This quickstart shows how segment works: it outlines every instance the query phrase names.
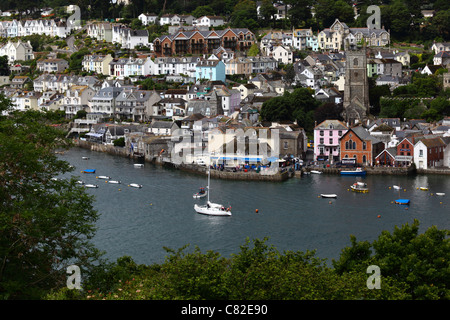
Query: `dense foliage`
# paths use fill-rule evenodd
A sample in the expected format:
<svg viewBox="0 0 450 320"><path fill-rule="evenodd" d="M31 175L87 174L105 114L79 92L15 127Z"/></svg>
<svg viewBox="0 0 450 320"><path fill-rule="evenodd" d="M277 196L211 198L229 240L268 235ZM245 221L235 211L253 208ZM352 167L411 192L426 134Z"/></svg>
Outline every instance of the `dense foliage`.
<svg viewBox="0 0 450 320"><path fill-rule="evenodd" d="M286 251L282 253L266 243L268 239L248 241L240 247L240 252L227 259L214 251L202 253L198 247L188 252L188 246L175 250L166 248L168 255L164 263L149 266L138 265L129 257L124 257L99 271L99 276L94 276L86 282L82 291L75 292L64 289L50 293L46 299L96 299L119 300L164 299L173 300L225 299L234 300L308 300L317 299L321 300L410 299L450 299L450 252L449 231L431 227L423 234L418 233L419 222L414 221L411 225L407 224L391 232L385 231L372 243L367 241L357 242L355 237L351 236L351 246L343 249L339 260L333 261L334 269L327 265L324 260L315 257L315 252L300 252ZM372 274L366 270L374 264L380 268L380 289L370 289L368 283Z"/></svg>
<svg viewBox="0 0 450 320"><path fill-rule="evenodd" d="M60 287L66 282L66 267L72 263L82 265L87 269L98 256L98 252L88 241L94 235L97 213L92 206L93 198L87 194L83 188L76 184L75 179L56 179L59 175L73 170L66 161L57 160L54 149L66 146L63 131L52 125L54 120L60 121L59 113L34 111L20 112L11 112L8 116L2 115L2 111L10 111L10 101L0 94L0 279L0 299L37 299L54 287Z"/></svg>

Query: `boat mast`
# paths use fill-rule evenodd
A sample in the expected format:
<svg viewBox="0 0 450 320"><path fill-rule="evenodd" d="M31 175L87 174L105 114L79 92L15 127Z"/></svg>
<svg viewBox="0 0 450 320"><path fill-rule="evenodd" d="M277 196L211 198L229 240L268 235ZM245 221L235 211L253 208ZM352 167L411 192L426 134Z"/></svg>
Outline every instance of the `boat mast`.
<svg viewBox="0 0 450 320"><path fill-rule="evenodd" d="M207 191L207 200L209 204L210 187L210 173L211 165L209 160L208 167L208 176Z"/></svg>

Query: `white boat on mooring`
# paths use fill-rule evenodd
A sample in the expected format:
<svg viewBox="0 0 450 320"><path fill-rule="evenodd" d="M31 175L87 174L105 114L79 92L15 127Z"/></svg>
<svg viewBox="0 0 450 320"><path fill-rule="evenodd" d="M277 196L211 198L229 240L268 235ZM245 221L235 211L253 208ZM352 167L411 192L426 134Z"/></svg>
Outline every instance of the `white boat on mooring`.
<svg viewBox="0 0 450 320"><path fill-rule="evenodd" d="M136 188L142 188L143 186L143 185L135 183L132 183L128 185L128 186Z"/></svg>
<svg viewBox="0 0 450 320"><path fill-rule="evenodd" d="M400 190L401 188L401 186L393 185L393 188L397 190Z"/></svg>
<svg viewBox="0 0 450 320"><path fill-rule="evenodd" d="M201 187L199 191L200 192L195 193L192 197L196 199L205 197L207 194L207 190L205 188Z"/></svg>
<svg viewBox="0 0 450 320"><path fill-rule="evenodd" d="M207 198L207 202L206 205L199 205L195 204L194 209L197 213L206 215L215 216L230 216L232 215L231 211L231 207L226 208L226 207L221 204L214 203L210 202L209 198L210 194L210 167L209 165L208 176L208 183L206 189Z"/></svg>
<svg viewBox="0 0 450 320"><path fill-rule="evenodd" d="M87 188L98 188L98 185L92 184L85 184L84 186Z"/></svg>
<svg viewBox="0 0 450 320"><path fill-rule="evenodd" d="M134 165L135 168L140 168L144 167L144 164L136 163Z"/></svg>
<svg viewBox="0 0 450 320"><path fill-rule="evenodd" d="M435 193L437 197L438 196L445 196L445 193L437 193L439 192Z"/></svg>
<svg viewBox="0 0 450 320"><path fill-rule="evenodd" d="M107 179L105 180L111 179L109 176L98 176L95 178L100 179Z"/></svg>
<svg viewBox="0 0 450 320"><path fill-rule="evenodd" d="M320 196L323 198L337 198L337 195L335 194L321 194Z"/></svg>
<svg viewBox="0 0 450 320"><path fill-rule="evenodd" d="M108 181L107 182L107 183L114 184L121 184L121 181L115 180L110 180Z"/></svg>
<svg viewBox="0 0 450 320"><path fill-rule="evenodd" d="M314 170L309 171L313 174L322 174L322 172L320 171Z"/></svg>

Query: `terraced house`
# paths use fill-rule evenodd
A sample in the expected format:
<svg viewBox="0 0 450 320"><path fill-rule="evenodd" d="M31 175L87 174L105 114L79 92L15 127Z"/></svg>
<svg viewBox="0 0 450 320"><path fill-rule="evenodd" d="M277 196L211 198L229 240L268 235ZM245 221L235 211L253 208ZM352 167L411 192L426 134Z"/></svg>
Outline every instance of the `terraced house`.
<svg viewBox="0 0 450 320"><path fill-rule="evenodd" d="M166 56L192 54L212 54L217 48L221 47L235 51L246 51L255 43L256 39L254 34L249 30L245 28L237 28L233 29L229 28L224 30L219 30L201 31L197 30L189 31L180 30L174 34L160 36L153 41L154 51L158 56Z"/></svg>

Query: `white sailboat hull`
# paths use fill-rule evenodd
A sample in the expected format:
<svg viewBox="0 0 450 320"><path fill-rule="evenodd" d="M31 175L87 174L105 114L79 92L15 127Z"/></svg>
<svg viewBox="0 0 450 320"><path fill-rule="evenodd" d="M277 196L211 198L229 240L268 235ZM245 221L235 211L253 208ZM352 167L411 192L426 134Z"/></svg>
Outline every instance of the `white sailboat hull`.
<svg viewBox="0 0 450 320"><path fill-rule="evenodd" d="M200 206L196 204L194 206L195 211L200 214L216 216L232 216L231 211L228 211L227 208L222 209L222 207L214 206L208 206L210 207L206 206L208 205Z"/></svg>

